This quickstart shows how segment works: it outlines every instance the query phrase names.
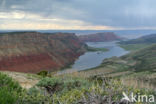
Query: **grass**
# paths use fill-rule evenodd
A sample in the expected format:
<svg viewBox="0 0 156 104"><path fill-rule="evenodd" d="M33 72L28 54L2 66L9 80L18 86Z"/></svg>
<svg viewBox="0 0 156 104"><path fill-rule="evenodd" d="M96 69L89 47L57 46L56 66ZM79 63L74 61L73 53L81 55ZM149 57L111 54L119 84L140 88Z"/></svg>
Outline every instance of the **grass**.
<svg viewBox="0 0 156 104"><path fill-rule="evenodd" d="M38 82L42 77L35 74L22 73L18 72L13 72L5 71L1 71L0 73L5 74L12 78L12 79L17 81L20 85L21 86L25 89L28 89L35 85L37 82L38 84Z"/></svg>
<svg viewBox="0 0 156 104"><path fill-rule="evenodd" d="M134 77L120 77L120 79L115 77L113 78L105 76L85 76L87 75L82 76L84 72L75 72L75 73L60 75L48 75L43 77L39 79L39 82L35 84L30 88L26 90L22 91L20 91L20 95L21 96L17 95L18 101L17 99L13 100L11 100L11 103L6 103L9 104L13 104L12 101L17 103L20 104L67 104L90 104L94 103L99 104L111 104L112 102L117 103L121 103L122 93L123 91L131 93L132 91L135 94L139 93L140 94L153 94L152 90L143 89L142 87L140 88L137 86L132 84L131 80L135 84L132 78L136 78ZM128 78L130 83L133 85L131 85L127 86L126 78ZM31 77L39 76L37 75L31 75ZM27 78L27 75L24 76ZM141 103L139 104L143 104L145 103ZM110 74L112 73L111 71ZM143 73L146 74L148 73ZM1 98L0 101L2 100Z"/></svg>
<svg viewBox="0 0 156 104"><path fill-rule="evenodd" d="M140 88L151 89L155 90L156 82L155 78L156 80L156 73L148 72L150 71L144 71L146 72L132 73L130 75L126 76L126 75L119 78L122 79L124 85L133 86L135 88Z"/></svg>
<svg viewBox="0 0 156 104"><path fill-rule="evenodd" d="M156 63L155 65L156 59L155 55L156 51L156 44L151 44L149 47L147 44L144 48L142 44L140 49L136 50L136 47L140 46L140 44L136 46L135 47L135 51L132 52L128 54L118 58L119 57L114 57L107 59L105 59L101 65L95 68L90 69L85 71L81 71L81 75L82 73L86 73L83 75L87 75L88 77L93 76L103 76L107 77L118 78L122 80L124 85L133 87L138 88L152 89L155 90L156 86L156 77L153 76L156 76Z"/></svg>
<svg viewBox="0 0 156 104"><path fill-rule="evenodd" d="M138 93L149 94L150 92L151 91L140 89L134 89L131 87L127 87L123 85L122 84L120 80L114 79L106 79L103 77L96 77L80 78L80 76L78 74L73 76L73 74L70 74L66 75L56 76L50 77L46 77L40 80L38 84L36 86L38 86L39 90L38 88L37 90L35 86L33 89L31 89L31 95L28 96L31 98L35 98L36 100L35 102L38 101L46 103L53 102L53 104L73 104L86 103L90 104L94 102L96 102L96 104L105 104L113 102L119 103L122 97L122 92L131 92ZM39 91L46 91L47 93L43 96L43 94ZM42 96L41 98L39 98L36 96L34 95ZM35 101L33 100L26 101L29 102L33 102ZM45 101L45 96L48 99L46 100Z"/></svg>
<svg viewBox="0 0 156 104"><path fill-rule="evenodd" d="M125 49L126 50L131 51L135 51L140 49L145 48L153 44L120 44L119 46Z"/></svg>

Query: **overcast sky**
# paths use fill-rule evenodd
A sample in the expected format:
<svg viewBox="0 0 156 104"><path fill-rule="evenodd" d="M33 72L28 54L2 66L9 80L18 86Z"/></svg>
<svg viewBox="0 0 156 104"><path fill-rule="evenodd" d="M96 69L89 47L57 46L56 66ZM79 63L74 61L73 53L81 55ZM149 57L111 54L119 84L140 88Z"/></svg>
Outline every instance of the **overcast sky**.
<svg viewBox="0 0 156 104"><path fill-rule="evenodd" d="M98 30L98 29L102 30L115 29L156 29L156 0L0 0L0 29L40 29L44 30L49 29L84 29L82 30L91 29Z"/></svg>

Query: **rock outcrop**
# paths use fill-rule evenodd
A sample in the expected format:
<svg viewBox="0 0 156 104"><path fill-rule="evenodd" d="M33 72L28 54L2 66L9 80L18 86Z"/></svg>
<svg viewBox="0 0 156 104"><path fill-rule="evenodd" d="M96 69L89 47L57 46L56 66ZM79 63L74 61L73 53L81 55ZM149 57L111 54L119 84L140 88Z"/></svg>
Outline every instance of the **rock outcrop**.
<svg viewBox="0 0 156 104"><path fill-rule="evenodd" d="M39 72L43 70L54 71L60 69L69 65L73 63L79 56L85 52L85 47L86 45L78 39L78 38L75 34L69 33L53 33L49 34L34 32L13 32L11 33L1 33L0 36L0 70L23 72L35 73Z"/></svg>

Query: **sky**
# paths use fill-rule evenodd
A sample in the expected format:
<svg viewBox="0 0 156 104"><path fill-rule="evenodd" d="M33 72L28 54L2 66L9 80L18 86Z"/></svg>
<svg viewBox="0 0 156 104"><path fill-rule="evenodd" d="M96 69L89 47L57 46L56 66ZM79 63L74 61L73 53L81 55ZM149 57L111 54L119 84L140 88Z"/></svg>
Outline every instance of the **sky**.
<svg viewBox="0 0 156 104"><path fill-rule="evenodd" d="M0 30L50 30L48 29L61 30L121 30L136 29L134 30L141 29L156 29L156 0L0 0Z"/></svg>

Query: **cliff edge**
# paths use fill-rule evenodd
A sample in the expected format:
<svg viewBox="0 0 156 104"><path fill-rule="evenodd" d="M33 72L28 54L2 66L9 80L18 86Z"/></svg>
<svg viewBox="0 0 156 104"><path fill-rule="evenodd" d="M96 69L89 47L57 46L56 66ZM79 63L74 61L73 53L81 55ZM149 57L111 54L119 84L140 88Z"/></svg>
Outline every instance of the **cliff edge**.
<svg viewBox="0 0 156 104"><path fill-rule="evenodd" d="M77 36L75 34L71 33L48 33L28 32L12 32L10 33L1 33L0 36L0 70L23 72L35 73L39 72L43 70L54 71L60 69L69 65L75 61L79 56L85 52L85 44L79 40Z"/></svg>

